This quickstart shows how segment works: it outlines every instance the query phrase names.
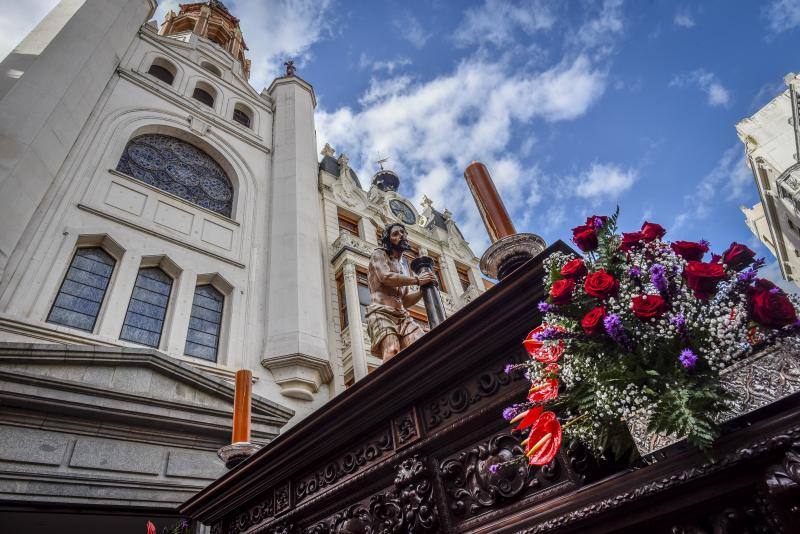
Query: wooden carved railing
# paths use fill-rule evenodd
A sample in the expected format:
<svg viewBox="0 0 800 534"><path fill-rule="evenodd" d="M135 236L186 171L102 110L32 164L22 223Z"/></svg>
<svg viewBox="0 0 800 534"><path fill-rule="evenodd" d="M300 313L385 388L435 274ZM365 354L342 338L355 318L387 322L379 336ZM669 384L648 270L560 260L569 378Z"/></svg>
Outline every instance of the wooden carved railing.
<svg viewBox="0 0 800 534"><path fill-rule="evenodd" d="M489 466L523 452L501 415L504 406L523 399L528 385L520 378L511 378L501 370L507 362L525 357L519 342L539 320L536 304L542 297L542 259L553 250L570 251L560 242L458 312L406 350L337 397L184 504L179 511L183 515L212 526L212 534L353 534L459 532L646 532L651 533L796 532L800 490L800 399L786 399L722 438L711 459L694 450L680 450L654 465L622 469L597 464L580 446L566 447L545 467L514 466L490 472Z"/></svg>

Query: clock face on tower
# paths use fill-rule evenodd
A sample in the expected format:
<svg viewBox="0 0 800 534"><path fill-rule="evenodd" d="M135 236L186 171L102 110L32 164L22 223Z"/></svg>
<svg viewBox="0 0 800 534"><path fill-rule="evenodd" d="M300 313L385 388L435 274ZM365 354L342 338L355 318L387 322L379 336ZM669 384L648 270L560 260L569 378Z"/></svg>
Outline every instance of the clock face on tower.
<svg viewBox="0 0 800 534"><path fill-rule="evenodd" d="M403 223L411 225L416 222L416 217L412 209L405 203L398 200L394 199L389 202L390 208L396 217L397 216Z"/></svg>

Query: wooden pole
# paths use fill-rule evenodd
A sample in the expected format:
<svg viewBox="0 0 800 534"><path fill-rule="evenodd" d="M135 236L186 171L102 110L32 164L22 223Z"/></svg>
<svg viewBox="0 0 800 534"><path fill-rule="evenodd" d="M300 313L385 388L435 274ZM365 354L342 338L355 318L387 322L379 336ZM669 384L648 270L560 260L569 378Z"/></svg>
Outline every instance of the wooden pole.
<svg viewBox="0 0 800 534"><path fill-rule="evenodd" d="M251 430L251 402L252 380L252 372L249 370L238 370L236 373L233 422L232 443L249 443Z"/></svg>
<svg viewBox="0 0 800 534"><path fill-rule="evenodd" d="M464 176L471 191L492 243L496 242L505 237L516 234L516 230L486 167L480 162L474 161L465 169Z"/></svg>

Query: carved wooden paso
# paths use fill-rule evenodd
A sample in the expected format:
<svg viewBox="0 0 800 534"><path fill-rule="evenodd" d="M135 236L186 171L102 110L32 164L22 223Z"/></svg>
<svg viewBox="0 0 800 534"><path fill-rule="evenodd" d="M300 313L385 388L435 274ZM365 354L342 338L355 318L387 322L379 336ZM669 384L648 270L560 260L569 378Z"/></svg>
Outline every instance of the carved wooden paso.
<svg viewBox="0 0 800 534"><path fill-rule="evenodd" d="M180 513L209 525L213 534L356 534L460 532L489 533L601 532L658 533L798 533L800 496L800 397L790 398L762 409L747 421L739 421L720 440L711 457L676 446L658 464L614 470L595 461L581 446L566 444L550 465L489 468L522 452L518 438L501 418L502 407L525 398L526 380L502 372L508 360L526 358L519 342L538 320L535 303L542 298L542 255L512 274L400 354L337 397L181 506ZM562 242L545 251L570 251Z"/></svg>

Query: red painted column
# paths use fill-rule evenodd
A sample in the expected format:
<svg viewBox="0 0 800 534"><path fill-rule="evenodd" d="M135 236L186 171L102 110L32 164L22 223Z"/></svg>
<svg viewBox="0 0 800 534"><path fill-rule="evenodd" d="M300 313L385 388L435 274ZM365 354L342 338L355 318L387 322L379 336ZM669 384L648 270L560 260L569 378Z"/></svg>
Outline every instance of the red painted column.
<svg viewBox="0 0 800 534"><path fill-rule="evenodd" d="M252 381L252 372L249 370L238 370L236 373L236 379L234 401L232 443L249 443L251 430L251 403Z"/></svg>

